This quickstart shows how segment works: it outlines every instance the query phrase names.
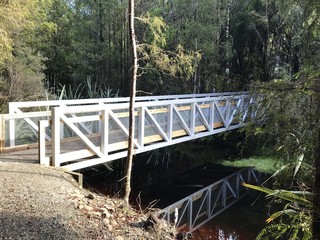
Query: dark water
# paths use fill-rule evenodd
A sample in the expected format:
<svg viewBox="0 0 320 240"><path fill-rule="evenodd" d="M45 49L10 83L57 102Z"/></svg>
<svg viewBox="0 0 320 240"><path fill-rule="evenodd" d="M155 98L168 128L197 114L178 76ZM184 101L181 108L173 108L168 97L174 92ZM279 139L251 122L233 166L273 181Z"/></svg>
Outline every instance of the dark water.
<svg viewBox="0 0 320 240"><path fill-rule="evenodd" d="M262 196L258 197L257 193L253 192L223 212L201 227L193 233L193 239L204 240L202 239L231 240L254 240L265 225L265 220L267 215L264 198ZM239 170L236 168L224 167L213 164L205 165L196 167L184 173L171 178L171 181L166 183L153 185L152 188L145 191L140 192L139 196L141 201L140 203L142 206L146 206L153 200L158 200L154 207L159 208L163 208L215 182Z"/></svg>
<svg viewBox="0 0 320 240"><path fill-rule="evenodd" d="M171 177L165 181L159 182L143 189L139 194L141 201L141 206L148 206L150 202L156 200L157 204L153 207L160 208L164 208L192 194L197 191L202 189L221 179L222 179L239 170L238 168L229 167L221 166L214 164L206 164L199 166L195 167L189 170ZM132 200L134 201L134 196L138 194L133 192L132 196L133 196Z"/></svg>
<svg viewBox="0 0 320 240"><path fill-rule="evenodd" d="M258 197L257 193L253 192L217 216L194 232L192 239L199 240L204 240L208 239L217 240L254 240L258 234L265 225L265 220L267 217L267 210L263 196ZM206 165L205 170L200 166L194 168L186 172L175 177L170 178L170 181L155 184L144 190L131 193L131 202L137 209L150 207L159 208L163 208L220 179L225 177L238 170L234 168L229 168L213 165ZM106 183L103 177L97 182L97 174L93 179L87 178L87 182L97 191L109 195L106 189Z"/></svg>
<svg viewBox="0 0 320 240"><path fill-rule="evenodd" d="M266 210L263 199L258 200L254 205L251 204L255 201L257 197L255 194L251 194L240 201L198 229L193 233L193 239L200 240L208 240L206 239L215 240L254 240L265 225L265 220L267 217Z"/></svg>

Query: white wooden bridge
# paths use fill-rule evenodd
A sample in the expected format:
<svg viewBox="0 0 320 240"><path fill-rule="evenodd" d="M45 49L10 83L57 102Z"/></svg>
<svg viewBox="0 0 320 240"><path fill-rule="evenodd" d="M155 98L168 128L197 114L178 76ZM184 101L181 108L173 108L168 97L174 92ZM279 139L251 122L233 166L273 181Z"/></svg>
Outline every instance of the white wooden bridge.
<svg viewBox="0 0 320 240"><path fill-rule="evenodd" d="M39 163L56 167L62 167L70 171L82 169L122 158L127 155L128 126L128 118L129 98L110 98L108 99L94 99L24 102L13 102L8 105L9 113L0 115L1 142L0 147L0 152L14 151L20 149L38 148L38 155ZM254 102L247 92L239 93L222 93L142 97L137 97L135 104L135 140L134 145L136 154L175 144L242 127L252 116L249 106Z"/></svg>

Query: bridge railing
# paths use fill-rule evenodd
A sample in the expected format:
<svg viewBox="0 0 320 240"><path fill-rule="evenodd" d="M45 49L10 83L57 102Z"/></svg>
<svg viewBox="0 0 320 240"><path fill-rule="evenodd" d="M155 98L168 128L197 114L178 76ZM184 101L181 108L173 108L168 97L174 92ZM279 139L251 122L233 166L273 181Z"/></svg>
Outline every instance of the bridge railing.
<svg viewBox="0 0 320 240"><path fill-rule="evenodd" d="M240 184L243 182L254 184L259 184L259 180L257 174L253 168L245 168L198 191L163 209L156 213L156 218L164 220L171 224L175 225L178 231L188 232L192 232L194 231L231 206L248 193L248 190Z"/></svg>
<svg viewBox="0 0 320 240"><path fill-rule="evenodd" d="M69 170L75 170L101 164L127 156L128 122L128 103L118 103L116 104L86 106L56 107L52 109L52 121L41 121L40 132L40 146L47 146L51 143L46 140L46 136L52 131L51 148L40 147L40 160L46 164L50 163L56 167L63 167ZM210 135L221 132L241 127L246 122L251 98L247 95L236 95L224 97L208 97L187 99L135 102L135 154L140 153Z"/></svg>
<svg viewBox="0 0 320 240"><path fill-rule="evenodd" d="M0 152L20 149L34 147L38 147L38 121L43 120L47 120L51 119L51 111L43 111L39 112L29 112L10 114L0 114L0 134L1 132L0 141ZM47 140L51 139L50 135L46 135Z"/></svg>
<svg viewBox="0 0 320 240"><path fill-rule="evenodd" d="M38 121L46 119L50 120L52 118L47 114L54 107L84 106L89 105L105 105L119 103L129 103L129 97L121 97L119 98L87 99L71 100L56 100L42 101L20 102L12 102L8 103L9 114L4 115L0 115L0 123L2 126L1 142L2 150L18 147L29 147L29 144L37 143L38 139ZM143 97L136 97L136 102L162 101L180 99L196 98L239 95L240 93L229 92L225 93L195 94L161 96ZM240 94L246 94L245 92Z"/></svg>

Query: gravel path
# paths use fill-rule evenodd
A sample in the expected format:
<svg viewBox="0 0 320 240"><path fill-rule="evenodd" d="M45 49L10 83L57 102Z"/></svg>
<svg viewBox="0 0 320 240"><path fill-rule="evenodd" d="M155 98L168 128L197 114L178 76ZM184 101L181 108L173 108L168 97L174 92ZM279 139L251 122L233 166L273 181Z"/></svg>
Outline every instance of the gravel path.
<svg viewBox="0 0 320 240"><path fill-rule="evenodd" d="M0 239L26 239L30 240L63 239L112 239L117 240L156 239L173 239L174 231L169 227L161 227L161 231L155 230L156 228L145 229L147 216L136 212L123 206L123 200L110 198L93 193L85 189L80 189L77 183L70 174L68 174L59 169L42 166L31 161L21 162L22 158L0 154Z"/></svg>
<svg viewBox="0 0 320 240"><path fill-rule="evenodd" d="M0 162L0 239L78 239L82 236L86 236L86 234L77 222L77 218L81 217L81 213L76 211L74 206L70 200L70 196L77 188L77 184L71 176L61 171L33 164L23 163Z"/></svg>

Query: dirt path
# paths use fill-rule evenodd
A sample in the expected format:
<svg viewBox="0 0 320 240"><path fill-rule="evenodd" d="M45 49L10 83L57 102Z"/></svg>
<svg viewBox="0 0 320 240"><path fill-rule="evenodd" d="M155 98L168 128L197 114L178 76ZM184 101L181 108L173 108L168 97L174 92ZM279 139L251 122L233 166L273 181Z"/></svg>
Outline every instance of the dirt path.
<svg viewBox="0 0 320 240"><path fill-rule="evenodd" d="M0 239L103 239L113 239L117 240L128 239L173 239L173 231L168 227L155 232L154 228L145 230L147 216L136 212L123 206L123 202L118 199L112 199L104 196L100 196L87 190L79 188L77 183L72 176L58 169L47 167L32 163L33 161L22 162L18 158L0 155Z"/></svg>

